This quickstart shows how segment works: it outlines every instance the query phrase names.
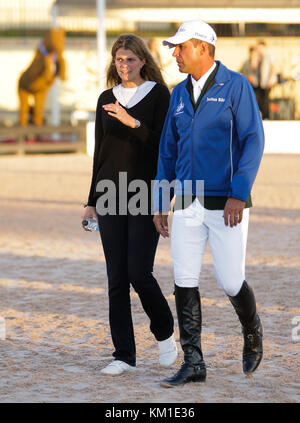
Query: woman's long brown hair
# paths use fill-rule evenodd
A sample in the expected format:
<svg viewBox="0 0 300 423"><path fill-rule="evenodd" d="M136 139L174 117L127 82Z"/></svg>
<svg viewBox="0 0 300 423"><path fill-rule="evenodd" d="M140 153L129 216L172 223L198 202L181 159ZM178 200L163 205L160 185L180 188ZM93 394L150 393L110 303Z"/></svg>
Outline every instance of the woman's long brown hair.
<svg viewBox="0 0 300 423"><path fill-rule="evenodd" d="M132 51L141 61L145 59L145 63L141 70L140 74L143 79L147 81L152 81L166 85L160 70L158 66L155 62L148 48L143 40L139 37L133 34L123 34L117 39L112 48L111 53L112 59L107 71L107 83L108 87L111 87L120 84L122 81L118 74L116 69L115 62L116 52L121 48Z"/></svg>

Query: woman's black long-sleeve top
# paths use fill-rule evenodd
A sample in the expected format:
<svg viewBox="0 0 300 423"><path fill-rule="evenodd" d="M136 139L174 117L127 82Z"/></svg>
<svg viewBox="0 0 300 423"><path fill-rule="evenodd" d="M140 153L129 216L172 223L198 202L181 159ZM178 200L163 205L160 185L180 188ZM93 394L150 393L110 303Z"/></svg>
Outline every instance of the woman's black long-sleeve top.
<svg viewBox="0 0 300 423"><path fill-rule="evenodd" d="M131 128L120 122L117 118L110 116L102 107L103 105L117 102L112 89L104 91L99 97L96 111L95 132L95 148L94 153L92 178L88 200L88 205L95 207L98 198L104 192L96 192L97 183L102 180L110 180L114 182L117 190L117 197L118 199L119 179L119 172L127 172L127 186L133 180L139 179L146 182L150 191L151 186L151 182L156 176L159 145L160 138L169 103L170 96L168 88L161 84L157 83L145 97L141 101L131 108L125 108L128 114L141 122L140 128Z"/></svg>

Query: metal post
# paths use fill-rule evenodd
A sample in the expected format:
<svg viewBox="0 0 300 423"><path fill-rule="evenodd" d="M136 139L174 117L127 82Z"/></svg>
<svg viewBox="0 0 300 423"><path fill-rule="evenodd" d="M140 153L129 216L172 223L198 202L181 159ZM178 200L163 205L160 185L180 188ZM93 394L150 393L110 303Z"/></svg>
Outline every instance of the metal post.
<svg viewBox="0 0 300 423"><path fill-rule="evenodd" d="M237 35L241 36L245 36L245 24L246 26L245 22L239 22L239 34Z"/></svg>
<svg viewBox="0 0 300 423"><path fill-rule="evenodd" d="M60 110L60 105L58 100L59 96L59 83L58 78L55 78L55 79L50 92L51 98L51 124L54 126L59 126L60 124L61 117ZM58 28L57 18L58 14L57 6L58 5L54 4L51 9L52 21L52 27Z"/></svg>
<svg viewBox="0 0 300 423"><path fill-rule="evenodd" d="M99 90L99 94L106 89L106 37L105 24L105 20L106 0L97 0L97 9L98 23L97 38L98 60L98 76Z"/></svg>

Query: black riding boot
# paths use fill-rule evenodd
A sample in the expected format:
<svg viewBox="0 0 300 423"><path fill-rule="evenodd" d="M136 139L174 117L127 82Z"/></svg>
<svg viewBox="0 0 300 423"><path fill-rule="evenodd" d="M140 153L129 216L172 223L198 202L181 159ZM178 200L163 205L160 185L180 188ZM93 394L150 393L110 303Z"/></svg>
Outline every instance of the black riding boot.
<svg viewBox="0 0 300 423"><path fill-rule="evenodd" d="M244 338L243 359L243 370L245 374L249 374L255 371L259 365L262 359L263 353L262 336L263 338L263 329L258 315L256 311L256 303L254 294L252 289L245 280L241 289L237 295L233 297L229 296L229 298L237 314L242 325L242 330Z"/></svg>
<svg viewBox="0 0 300 423"><path fill-rule="evenodd" d="M161 385L165 387L175 387L192 381L195 382L205 381L206 377L206 369L201 349L201 326L202 322L200 297L198 288L182 288L175 285L175 292L176 306L180 336L180 341L184 354L184 361L179 371L172 377L166 379L161 382Z"/></svg>

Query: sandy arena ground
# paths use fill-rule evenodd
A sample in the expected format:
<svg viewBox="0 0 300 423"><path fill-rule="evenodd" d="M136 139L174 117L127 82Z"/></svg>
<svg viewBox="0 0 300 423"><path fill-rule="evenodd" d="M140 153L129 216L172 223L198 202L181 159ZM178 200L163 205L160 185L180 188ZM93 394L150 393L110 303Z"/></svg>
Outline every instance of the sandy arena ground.
<svg viewBox="0 0 300 423"><path fill-rule="evenodd" d="M72 154L19 157L0 157L0 316L6 320L6 339L0 340L0 402L129 402L213 403L228 402L300 402L300 362L299 358L300 328L299 276L300 268L300 156L265 155L253 192L254 207L251 213L247 259L247 280L254 288L264 327L264 360L252 378L246 378L241 371L242 336L237 318L225 294L217 287L210 250L205 255L200 285L203 308L203 350L208 369L207 383L203 384L190 384L177 389L164 389L158 384L161 379L173 374L183 360L181 351L177 363L170 369L159 369L157 345L148 327L148 320L135 293L131 292L137 347L137 369L135 373L114 378L100 375L99 370L111 361L112 347L108 322L108 307L106 273L103 252L96 233L85 233L80 226L81 204L86 200L91 172L91 157ZM175 316L175 305L172 293L172 267L169 241L161 239L156 257L155 274Z"/></svg>

